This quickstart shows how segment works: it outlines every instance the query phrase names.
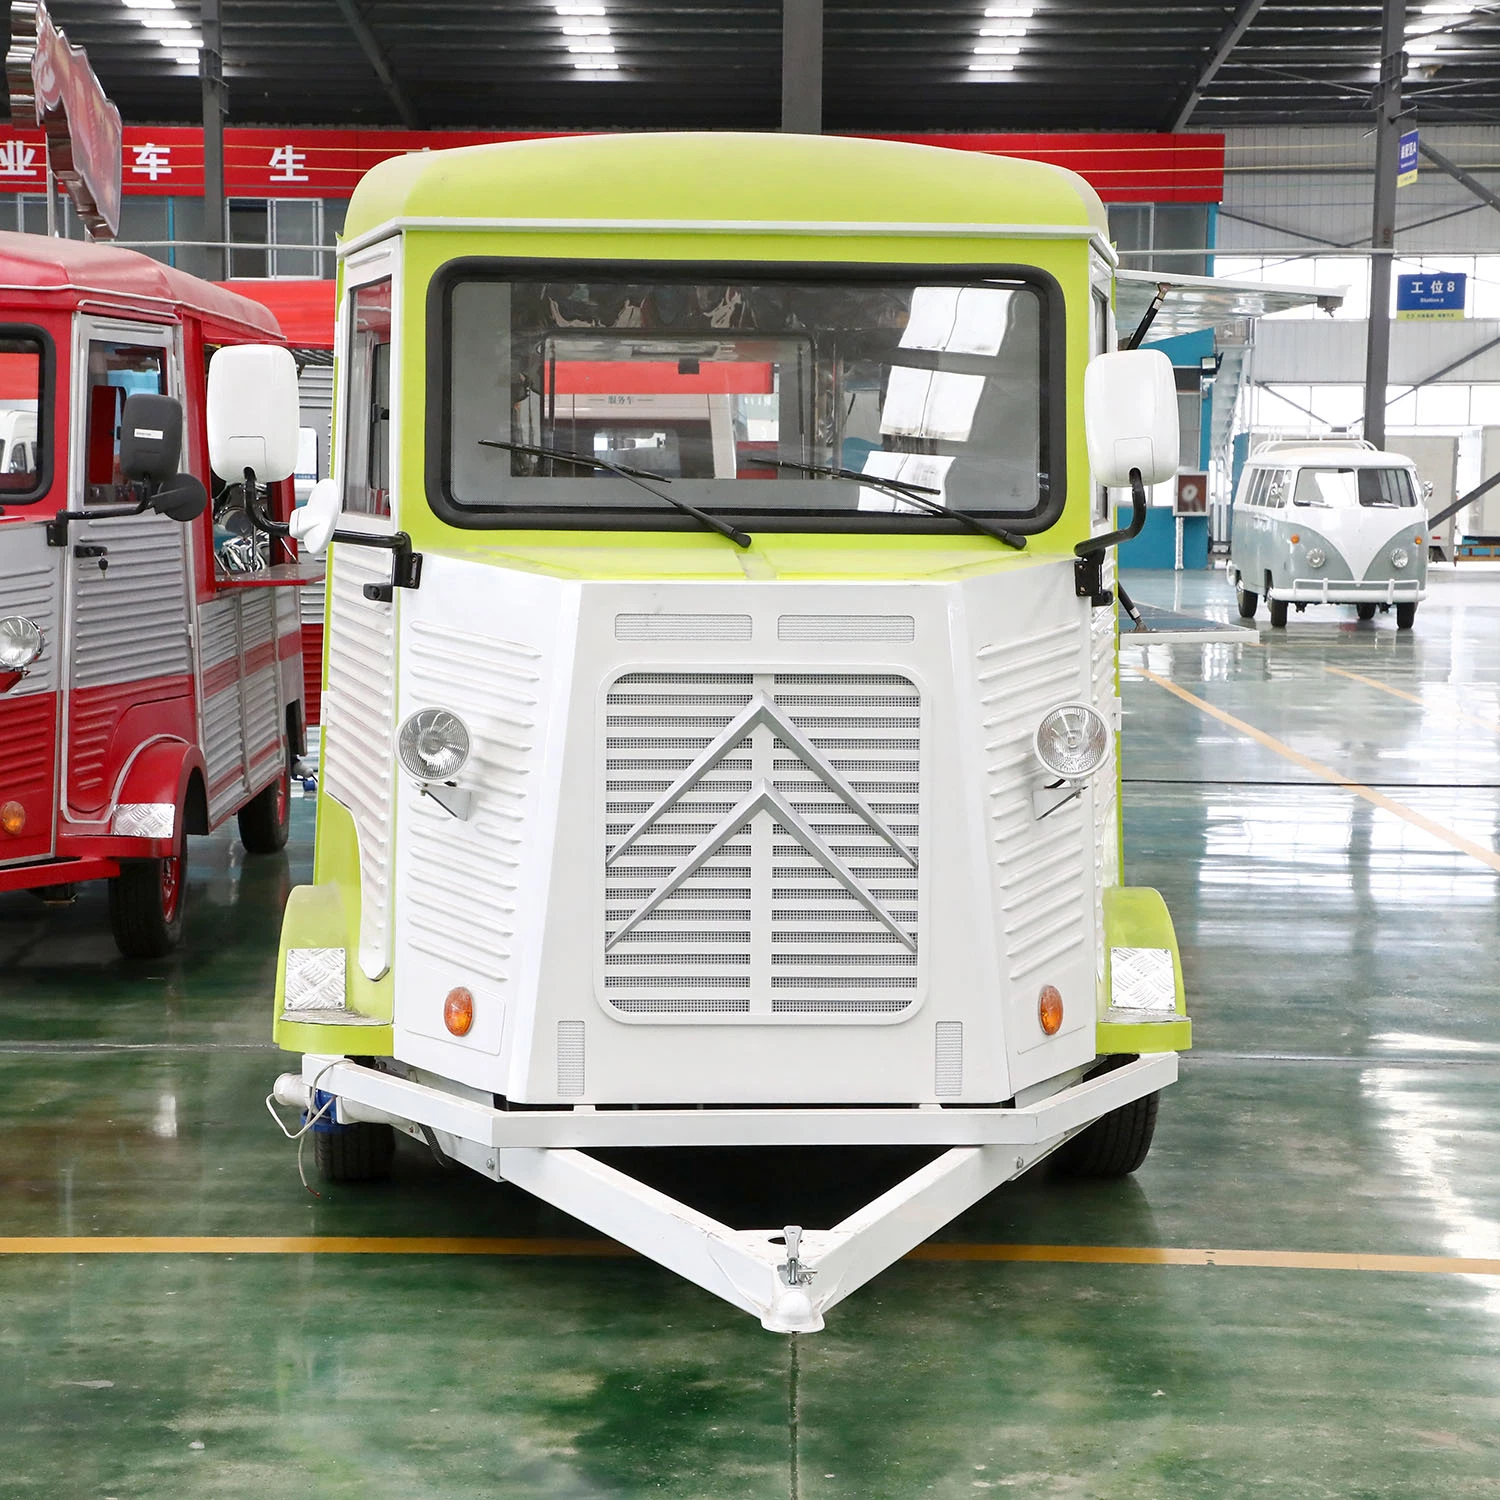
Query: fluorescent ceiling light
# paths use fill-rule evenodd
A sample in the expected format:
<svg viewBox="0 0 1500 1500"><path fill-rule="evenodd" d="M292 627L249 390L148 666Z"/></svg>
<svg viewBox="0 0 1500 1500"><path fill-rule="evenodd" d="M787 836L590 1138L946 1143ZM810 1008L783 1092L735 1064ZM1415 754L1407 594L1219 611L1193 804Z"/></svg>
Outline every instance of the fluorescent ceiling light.
<svg viewBox="0 0 1500 1500"><path fill-rule="evenodd" d="M984 13L986 19L1031 19L1034 14L1034 7L1029 5L1017 4L1015 5L1002 5L987 7Z"/></svg>
<svg viewBox="0 0 1500 1500"><path fill-rule="evenodd" d="M596 36L607 37L611 34L611 28L606 24L585 25L581 24L570 24L563 27L563 34L567 36L586 37Z"/></svg>
<svg viewBox="0 0 1500 1500"><path fill-rule="evenodd" d="M1012 43L982 43L974 48L976 56L997 55L1019 55L1022 50L1019 45Z"/></svg>
<svg viewBox="0 0 1500 1500"><path fill-rule="evenodd" d="M602 58L575 58L573 65L578 71L595 72L617 71L620 65L612 59Z"/></svg>
<svg viewBox="0 0 1500 1500"><path fill-rule="evenodd" d="M558 16L603 16L607 13L605 7L601 5L577 4L558 4L554 7Z"/></svg>
<svg viewBox="0 0 1500 1500"><path fill-rule="evenodd" d="M169 11L175 9L174 0L121 0L125 7L129 9L141 11Z"/></svg>
<svg viewBox="0 0 1500 1500"><path fill-rule="evenodd" d="M1016 65L1012 61L988 58L971 62L968 66L968 70L972 72L1009 72L1014 71Z"/></svg>
<svg viewBox="0 0 1500 1500"><path fill-rule="evenodd" d="M174 53L174 61L181 65L190 66L196 68L199 64L200 54L197 50Z"/></svg>
<svg viewBox="0 0 1500 1500"><path fill-rule="evenodd" d="M185 17L174 14L160 13L139 15L138 19L144 27L154 30L191 30L194 23Z"/></svg>
<svg viewBox="0 0 1500 1500"><path fill-rule="evenodd" d="M201 48L201 42L194 39L174 36L156 38L158 44L164 48L180 52L190 51L196 54Z"/></svg>
<svg viewBox="0 0 1500 1500"><path fill-rule="evenodd" d="M584 54L605 55L614 53L614 47L609 42L588 41L590 42L571 42L567 44L569 51L576 54Z"/></svg>
<svg viewBox="0 0 1500 1500"><path fill-rule="evenodd" d="M1020 38L1027 35L1029 29L1024 23L982 27L979 33L981 37L1009 37Z"/></svg>

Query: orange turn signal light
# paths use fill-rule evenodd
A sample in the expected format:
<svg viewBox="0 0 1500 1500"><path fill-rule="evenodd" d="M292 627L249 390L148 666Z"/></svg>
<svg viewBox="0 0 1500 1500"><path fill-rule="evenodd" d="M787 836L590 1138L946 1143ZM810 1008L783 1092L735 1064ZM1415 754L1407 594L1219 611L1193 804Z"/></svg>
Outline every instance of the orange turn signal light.
<svg viewBox="0 0 1500 1500"><path fill-rule="evenodd" d="M1063 1018L1063 1001L1059 989L1048 983L1040 991L1038 1003L1038 1018L1041 1028L1046 1035L1051 1036L1056 1034L1060 1028Z"/></svg>
<svg viewBox="0 0 1500 1500"><path fill-rule="evenodd" d="M0 806L0 826L8 835L19 836L24 829L26 821L25 809L18 801L10 800Z"/></svg>
<svg viewBox="0 0 1500 1500"><path fill-rule="evenodd" d="M460 986L450 990L445 999L443 1011L444 1024L451 1034L462 1037L469 1032L473 1023L473 996L468 988Z"/></svg>
<svg viewBox="0 0 1500 1500"><path fill-rule="evenodd" d="M1299 534L1291 534L1290 541L1293 544L1299 544L1301 539Z"/></svg>

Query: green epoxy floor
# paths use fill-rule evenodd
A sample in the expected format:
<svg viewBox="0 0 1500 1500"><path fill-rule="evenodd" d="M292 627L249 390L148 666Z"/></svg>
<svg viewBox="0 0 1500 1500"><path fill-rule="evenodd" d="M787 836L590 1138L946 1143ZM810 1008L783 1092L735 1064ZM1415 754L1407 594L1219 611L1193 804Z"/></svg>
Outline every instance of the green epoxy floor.
<svg viewBox="0 0 1500 1500"><path fill-rule="evenodd" d="M1037 1497L1500 1496L1500 1277L1318 1270L924 1261L899 1264L832 1312L827 1332L792 1343L647 1262L622 1258L150 1255L9 1256L0 1262L0 1494L30 1497L527 1496L859 1500L999 1492ZM1319 762L1492 849L1500 838L1500 571L1439 571L1412 635L1315 609L1253 646L1157 647L1124 654L1126 838L1129 878L1162 889L1177 920L1199 1044L1164 1103L1153 1156L1133 1181L1099 1186L1032 1177L999 1192L944 1232L949 1241L1500 1256L1500 874L1281 757L1136 674L1135 661ZM261 1101L284 1060L266 1042L277 911L290 884L309 876L310 806L301 803L289 858L247 860L222 837L195 846L190 938L181 958L137 966L115 959L100 891L61 911L0 895L0 1236L327 1234L581 1236L587 1231L518 1193L443 1171L405 1144L390 1188L308 1195ZM1166 606L1229 611L1219 575L1135 575L1136 596ZM1418 704L1326 669L1336 666L1418 696Z"/></svg>

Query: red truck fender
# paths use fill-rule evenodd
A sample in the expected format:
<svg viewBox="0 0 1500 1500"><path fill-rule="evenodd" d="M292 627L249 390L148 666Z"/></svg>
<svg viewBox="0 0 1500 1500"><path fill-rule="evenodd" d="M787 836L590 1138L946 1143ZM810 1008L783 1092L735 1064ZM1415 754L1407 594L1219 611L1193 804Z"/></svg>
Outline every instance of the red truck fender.
<svg viewBox="0 0 1500 1500"><path fill-rule="evenodd" d="M115 800L117 821L126 807L171 804L189 833L202 834L209 832L207 809L207 776L201 751L198 746L181 739L164 737L148 744L134 757L124 775ZM183 825L174 819L174 834L181 835Z"/></svg>

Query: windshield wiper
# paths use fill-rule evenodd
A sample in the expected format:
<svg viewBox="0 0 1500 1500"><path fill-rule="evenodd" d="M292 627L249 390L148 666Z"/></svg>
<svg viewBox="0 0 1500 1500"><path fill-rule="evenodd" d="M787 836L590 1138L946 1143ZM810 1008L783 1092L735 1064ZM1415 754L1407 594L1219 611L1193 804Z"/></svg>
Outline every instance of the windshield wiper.
<svg viewBox="0 0 1500 1500"><path fill-rule="evenodd" d="M646 475L642 472L585 454L494 439L478 439L479 445L571 463L617 475L628 482L662 500L727 538L743 549L752 546L752 539L748 534L646 482L648 477L666 483L672 482L664 476Z"/></svg>
<svg viewBox="0 0 1500 1500"><path fill-rule="evenodd" d="M909 501L936 515L954 518L1016 550L1024 550L1027 544L1025 537L996 526L973 514L955 509L926 497L943 494L942 490L869 474L842 467L815 465L756 455L754 463L853 481Z"/></svg>

